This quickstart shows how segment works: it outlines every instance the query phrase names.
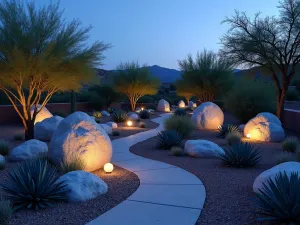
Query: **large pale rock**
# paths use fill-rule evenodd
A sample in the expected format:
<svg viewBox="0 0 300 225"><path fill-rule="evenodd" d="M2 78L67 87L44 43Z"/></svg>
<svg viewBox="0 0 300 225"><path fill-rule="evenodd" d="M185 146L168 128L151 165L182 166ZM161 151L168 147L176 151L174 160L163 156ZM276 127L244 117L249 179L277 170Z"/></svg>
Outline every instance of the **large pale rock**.
<svg viewBox="0 0 300 225"><path fill-rule="evenodd" d="M189 101L188 106L188 107L192 108L196 108L197 106L197 104L192 101Z"/></svg>
<svg viewBox="0 0 300 225"><path fill-rule="evenodd" d="M274 115L270 113L261 113L252 119L248 121L244 128L244 135L256 140L271 142L279 142L285 139L285 133L283 128L282 128L280 120Z"/></svg>
<svg viewBox="0 0 300 225"><path fill-rule="evenodd" d="M110 116L110 112L109 114L107 111L103 111L101 112L102 116L106 117Z"/></svg>
<svg viewBox="0 0 300 225"><path fill-rule="evenodd" d="M118 127L117 123L113 122L108 122L105 124L109 126L113 129L119 128Z"/></svg>
<svg viewBox="0 0 300 225"><path fill-rule="evenodd" d="M157 111L162 112L170 112L170 106L168 102L166 100L162 99L158 102Z"/></svg>
<svg viewBox="0 0 300 225"><path fill-rule="evenodd" d="M223 154L224 152L222 148L216 144L210 141L204 140L187 140L184 147L185 154L186 153L191 156L195 157L204 158L213 157L217 157L220 155L218 154Z"/></svg>
<svg viewBox="0 0 300 225"><path fill-rule="evenodd" d="M203 103L194 110L191 119L197 127L197 128L202 129L218 129L218 127L222 125L224 121L224 116L223 112L218 105L215 104L211 102L207 102Z"/></svg>
<svg viewBox="0 0 300 225"><path fill-rule="evenodd" d="M62 161L71 161L75 157L79 157L83 161L85 165L84 170L89 171L93 171L102 168L104 164L110 162L112 155L112 146L111 141L106 131L98 124L87 114L82 112L75 112L63 120L61 122L54 133L51 140L50 144L49 155L55 164L59 164Z"/></svg>
<svg viewBox="0 0 300 225"><path fill-rule="evenodd" d="M100 124L100 126L108 133L106 134L110 134L108 135L112 134L112 127L106 124Z"/></svg>
<svg viewBox="0 0 300 225"><path fill-rule="evenodd" d="M50 141L53 134L57 128L57 127L59 124L64 118L63 118L59 116L55 116L48 118L43 120L43 121L36 123L34 127L34 131L35 139L43 141Z"/></svg>
<svg viewBox="0 0 300 225"><path fill-rule="evenodd" d="M300 173L300 163L296 162L285 162L273 167L272 168L265 171L258 176L255 180L253 186L253 191L257 192L259 190L257 189L262 189L263 185L263 183L267 184L267 180L271 179L274 180L275 180L276 175L280 172L284 172L285 171L290 178L291 173L294 172L298 172L299 175Z"/></svg>
<svg viewBox="0 0 300 225"><path fill-rule="evenodd" d="M48 150L48 147L46 143L38 140L32 139L33 140L29 140L18 146L13 149L10 154L10 160L13 161L20 161L38 158L40 156L43 154L47 154Z"/></svg>
<svg viewBox="0 0 300 225"><path fill-rule="evenodd" d="M56 182L60 182L64 181L64 183L68 185L64 188L67 190L67 198L69 202L83 202L97 197L106 193L108 189L107 185L102 179L95 175L91 173L79 170L75 171L69 172L60 177Z"/></svg>
<svg viewBox="0 0 300 225"><path fill-rule="evenodd" d="M46 107L43 107L43 108L36 116L34 124L35 124L44 120L45 119L49 118L53 116L52 113L50 113ZM33 106L30 111L31 117L33 116L34 108L34 106ZM38 105L38 110L40 110L41 106L42 105Z"/></svg>
<svg viewBox="0 0 300 225"><path fill-rule="evenodd" d="M178 107L180 108L184 108L185 106L185 102L182 100L181 99L178 103Z"/></svg>
<svg viewBox="0 0 300 225"><path fill-rule="evenodd" d="M132 112L128 114L128 119L131 120L138 120L139 118L139 117L136 113Z"/></svg>

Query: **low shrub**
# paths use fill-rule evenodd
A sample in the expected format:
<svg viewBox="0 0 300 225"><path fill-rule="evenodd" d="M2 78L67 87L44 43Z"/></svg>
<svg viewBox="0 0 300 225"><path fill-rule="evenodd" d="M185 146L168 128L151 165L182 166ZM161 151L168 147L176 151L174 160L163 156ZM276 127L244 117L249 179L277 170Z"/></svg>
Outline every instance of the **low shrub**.
<svg viewBox="0 0 300 225"><path fill-rule="evenodd" d="M224 153L220 154L220 159L222 160L223 164L232 167L241 168L246 167L250 167L254 166L261 161L261 158L259 150L249 143L245 143L241 142L242 143L232 145L232 146L225 148L224 149Z"/></svg>
<svg viewBox="0 0 300 225"><path fill-rule="evenodd" d="M141 110L139 114L139 117L142 119L149 119L150 117L150 113L146 110Z"/></svg>
<svg viewBox="0 0 300 225"><path fill-rule="evenodd" d="M237 144L241 142L241 134L238 132L231 132L233 133L228 133L226 136L226 140L229 146L230 145Z"/></svg>
<svg viewBox="0 0 300 225"><path fill-rule="evenodd" d="M127 113L125 111L118 109L120 110L115 110L111 115L113 121L117 123L120 123L126 121L128 117Z"/></svg>
<svg viewBox="0 0 300 225"><path fill-rule="evenodd" d="M283 152L277 156L277 160L276 163L279 164L286 162L297 161L298 161L296 155L293 154L289 152Z"/></svg>
<svg viewBox="0 0 300 225"><path fill-rule="evenodd" d="M139 125L140 128L146 128L146 123L142 122L140 122Z"/></svg>
<svg viewBox="0 0 300 225"><path fill-rule="evenodd" d="M179 116L186 116L187 114L187 113L186 109L181 108L177 108L174 112L174 115Z"/></svg>
<svg viewBox="0 0 300 225"><path fill-rule="evenodd" d="M182 147L176 146L172 146L171 151L172 155L175 156L183 156L184 155L184 151Z"/></svg>
<svg viewBox="0 0 300 225"><path fill-rule="evenodd" d="M10 151L10 147L9 142L4 140L0 140L0 155L8 155Z"/></svg>
<svg viewBox="0 0 300 225"><path fill-rule="evenodd" d="M0 224L3 225L7 225L9 224L9 220L12 215L13 211L13 205L11 201L7 199L0 199Z"/></svg>
<svg viewBox="0 0 300 225"><path fill-rule="evenodd" d="M161 132L157 134L157 145L156 143L157 148L164 149L169 149L174 146L180 146L182 142L182 138L178 133L177 131L173 130L167 130L165 131L161 131Z"/></svg>
<svg viewBox="0 0 300 225"><path fill-rule="evenodd" d="M297 90L291 89L293 90L288 90L286 94L286 100L289 101L297 101L299 98L299 92Z"/></svg>
<svg viewBox="0 0 300 225"><path fill-rule="evenodd" d="M239 128L237 126L230 124L226 124L219 126L217 132L217 137L224 138L225 138L227 134L232 133L239 133Z"/></svg>
<svg viewBox="0 0 300 225"><path fill-rule="evenodd" d="M172 116L171 116L165 120L164 125L165 130L174 130L179 133L178 134L184 138L190 135L192 131L196 129L195 125L188 116L178 116L174 115Z"/></svg>
<svg viewBox="0 0 300 225"><path fill-rule="evenodd" d="M120 132L118 131L112 131L112 136L120 136Z"/></svg>
<svg viewBox="0 0 300 225"><path fill-rule="evenodd" d="M73 171L79 170L83 170L85 168L85 164L83 160L78 156L76 155L74 155L69 158L70 159L63 160L60 164L59 168L61 172L65 174L66 173Z"/></svg>
<svg viewBox="0 0 300 225"><path fill-rule="evenodd" d="M94 111L96 112L93 112L93 117L95 117L95 119L101 119L102 117L102 113L98 111Z"/></svg>
<svg viewBox="0 0 300 225"><path fill-rule="evenodd" d="M0 185L5 194L7 198L13 201L15 209L26 208L38 209L42 209L48 206L51 206L54 202L66 199L66 192L64 188L66 185L62 182L57 183L58 177L56 167L50 164L45 160L36 159L38 160L28 160L22 163L18 163L15 167L8 171L8 177L7 182Z"/></svg>
<svg viewBox="0 0 300 225"><path fill-rule="evenodd" d="M285 139L282 143L282 148L284 151L291 152L296 152L298 150L299 146L299 141L297 137L290 136L290 137L285 138Z"/></svg>
<svg viewBox="0 0 300 225"><path fill-rule="evenodd" d="M294 172L290 176L285 172L281 172L276 175L275 179L270 178L264 183L262 188L255 192L257 203L257 211L262 217L257 219L264 221L273 221L273 223L279 222L281 224L300 224L300 186L300 177L298 173Z"/></svg>
<svg viewBox="0 0 300 225"><path fill-rule="evenodd" d="M15 134L13 138L13 140L17 141L21 141L24 140L24 136L21 134Z"/></svg>

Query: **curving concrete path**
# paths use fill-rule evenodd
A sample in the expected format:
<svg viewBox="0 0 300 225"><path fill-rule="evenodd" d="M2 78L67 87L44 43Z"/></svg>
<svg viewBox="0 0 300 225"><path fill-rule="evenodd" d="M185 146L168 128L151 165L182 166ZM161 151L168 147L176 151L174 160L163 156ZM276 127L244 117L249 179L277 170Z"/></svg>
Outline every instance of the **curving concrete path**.
<svg viewBox="0 0 300 225"><path fill-rule="evenodd" d="M179 225L190 225L195 224L201 212L206 196L205 188L201 181L194 175L178 167L165 163L141 157L131 153L128 149L133 145L157 135L159 131L163 130L163 120L171 114L164 114L159 117L151 120L160 124L158 128L143 132L123 138L118 139L113 141L113 152L112 163L123 168L133 172L140 178L140 186L129 198L107 212L87 224L88 225Z"/></svg>

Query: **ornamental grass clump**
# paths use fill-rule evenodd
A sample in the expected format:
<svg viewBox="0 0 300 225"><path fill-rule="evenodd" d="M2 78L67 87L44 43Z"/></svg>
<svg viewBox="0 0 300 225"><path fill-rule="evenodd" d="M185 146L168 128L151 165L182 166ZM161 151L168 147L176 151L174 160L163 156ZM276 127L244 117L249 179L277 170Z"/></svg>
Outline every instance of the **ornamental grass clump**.
<svg viewBox="0 0 300 225"><path fill-rule="evenodd" d="M174 115L165 120L164 125L165 130L175 130L182 138L186 138L187 137L194 131L196 127L195 125L188 116L180 116Z"/></svg>
<svg viewBox="0 0 300 225"><path fill-rule="evenodd" d="M174 146L180 146L182 143L182 138L178 133L177 131L173 130L167 130L165 131L161 131L161 132L157 134L157 145L156 143L157 148L162 149L169 149Z"/></svg>
<svg viewBox="0 0 300 225"><path fill-rule="evenodd" d="M223 124L225 125L220 125L218 128L217 133L217 137L224 138L225 138L227 134L232 133L239 133L239 130L237 126L230 124Z"/></svg>
<svg viewBox="0 0 300 225"><path fill-rule="evenodd" d="M111 115L112 120L117 123L125 122L127 120L128 116L126 112L122 110L115 110Z"/></svg>
<svg viewBox="0 0 300 225"><path fill-rule="evenodd" d="M285 139L282 143L282 148L284 151L291 152L296 152L299 148L299 141L297 137L290 136L290 137L285 138Z"/></svg>

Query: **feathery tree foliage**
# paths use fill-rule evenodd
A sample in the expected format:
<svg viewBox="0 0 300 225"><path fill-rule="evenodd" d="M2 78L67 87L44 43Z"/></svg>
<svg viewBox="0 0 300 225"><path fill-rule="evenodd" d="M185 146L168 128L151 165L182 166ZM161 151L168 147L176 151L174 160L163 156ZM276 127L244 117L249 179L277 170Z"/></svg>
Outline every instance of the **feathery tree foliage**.
<svg viewBox="0 0 300 225"><path fill-rule="evenodd" d="M188 55L186 59L178 61L180 67L183 72L181 79L178 84L179 90L183 87L184 92L191 92L195 96L202 102L213 101L217 94L224 93L228 91L233 84L232 79L232 63L228 60L219 56L211 51L204 50L203 52L197 54L195 60L193 59L191 55Z"/></svg>
<svg viewBox="0 0 300 225"><path fill-rule="evenodd" d="M194 96L191 90L191 86L190 88L188 81L187 83L186 80L180 79L178 80L177 80L175 85L176 87L176 92L178 96L181 96L185 98L187 102L187 104L189 103L190 99Z"/></svg>
<svg viewBox="0 0 300 225"><path fill-rule="evenodd" d="M237 11L233 17L227 18L222 22L231 26L228 32L220 39L223 46L221 53L225 56L232 59L238 64L251 66L261 66L268 69L276 85L277 93L277 116L282 119L283 108L288 87L296 71L296 67L300 60L300 0L284 0L279 2L279 17L269 17L261 18L258 12L253 19L249 18L246 13Z"/></svg>
<svg viewBox="0 0 300 225"><path fill-rule="evenodd" d="M34 138L34 123L36 116L43 108L55 92L62 91L78 90L82 84L94 77L94 67L104 58L103 52L111 46L102 42L96 42L87 47L86 43L91 27L82 28L80 22L76 20L67 23L62 17L62 12L59 8L59 4L52 4L39 8L35 6L34 1L28 2L16 0L3 0L0 4L0 88L6 95L21 118L25 129L25 136L27 140ZM29 113L32 108L34 113ZM37 107L39 103L42 107Z"/></svg>
<svg viewBox="0 0 300 225"><path fill-rule="evenodd" d="M118 73L114 77L114 87L117 92L125 94L128 98L130 102L132 111L134 111L138 100L145 95L151 95L156 94L160 83L158 79L153 76L149 70L146 65L140 66L138 62L128 62L126 63L122 63L117 66Z"/></svg>

